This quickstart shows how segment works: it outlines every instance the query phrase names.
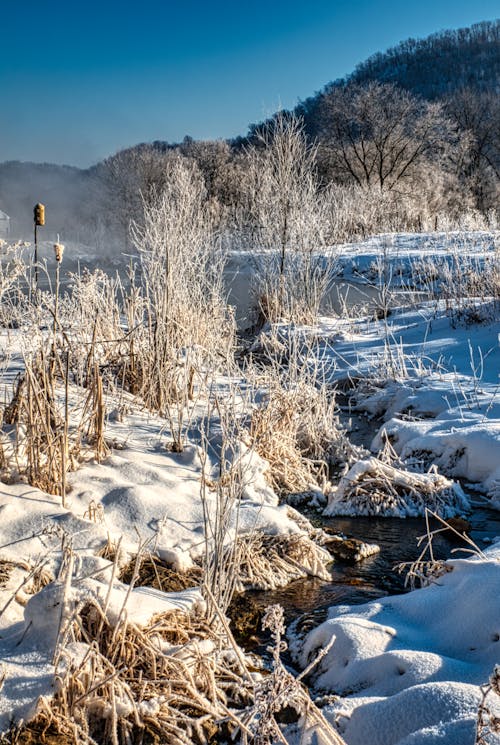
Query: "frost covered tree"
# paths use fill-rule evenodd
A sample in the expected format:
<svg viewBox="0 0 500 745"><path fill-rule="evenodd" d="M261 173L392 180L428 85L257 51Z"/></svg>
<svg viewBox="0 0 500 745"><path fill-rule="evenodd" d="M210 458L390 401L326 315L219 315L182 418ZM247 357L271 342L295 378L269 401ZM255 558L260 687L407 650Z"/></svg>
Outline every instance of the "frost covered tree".
<svg viewBox="0 0 500 745"><path fill-rule="evenodd" d="M189 394L193 371L203 369L209 360L214 369L217 360L230 352L232 341L232 319L228 313L222 285L222 257L217 248L206 198L206 191L203 178L196 164L178 155L169 160L164 187L161 192L154 193L144 202L142 222L133 225L132 234L140 259L143 280L145 332L141 334L140 368L142 382L141 393L150 407L170 416L172 403L178 408L177 423L181 420L181 413ZM176 440L176 447L181 447L180 432Z"/></svg>
<svg viewBox="0 0 500 745"><path fill-rule="evenodd" d="M405 183L413 181L423 167L428 168L429 164L445 166L450 152L456 141L456 134L451 123L446 117L440 104L426 102L393 85L374 83L365 86L353 85L333 88L323 95L320 107L320 130L321 152L326 160L331 177L361 186L387 191L403 187Z"/></svg>
<svg viewBox="0 0 500 745"><path fill-rule="evenodd" d="M98 166L97 174L106 187L106 214L108 218L108 228L120 237L124 244L128 243L131 223L142 221L144 205L163 190L169 175L169 164L172 159L178 158L178 154L172 151L163 152L150 145L142 145L120 151L106 159Z"/></svg>
<svg viewBox="0 0 500 745"><path fill-rule="evenodd" d="M305 320L316 315L330 275L330 268L316 253L325 246L328 224L327 200L324 193L319 190L316 177L316 150L308 144L301 120L294 116L280 113L256 131L255 143L248 152L247 200L254 230L252 238L254 245L263 250L259 258L261 273L260 302L264 316L273 319L286 315L291 318Z"/></svg>

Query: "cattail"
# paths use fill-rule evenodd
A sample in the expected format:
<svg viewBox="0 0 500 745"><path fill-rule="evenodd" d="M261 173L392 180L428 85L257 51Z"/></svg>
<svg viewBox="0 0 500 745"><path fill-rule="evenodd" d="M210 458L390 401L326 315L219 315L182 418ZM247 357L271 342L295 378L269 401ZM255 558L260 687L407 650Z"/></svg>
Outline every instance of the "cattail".
<svg viewBox="0 0 500 745"><path fill-rule="evenodd" d="M60 264L62 260L65 247L64 245L58 242L54 244L54 250L56 261Z"/></svg>

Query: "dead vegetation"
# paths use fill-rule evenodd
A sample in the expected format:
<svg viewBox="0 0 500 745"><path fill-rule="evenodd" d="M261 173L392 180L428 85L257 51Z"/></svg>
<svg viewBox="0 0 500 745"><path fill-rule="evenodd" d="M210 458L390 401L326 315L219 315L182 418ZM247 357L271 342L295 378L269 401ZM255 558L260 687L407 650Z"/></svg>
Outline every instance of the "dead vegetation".
<svg viewBox="0 0 500 745"><path fill-rule="evenodd" d="M24 355L24 372L18 379L12 399L5 409L3 421L10 431L4 433L6 446L3 450L2 479L8 481L16 473L30 484L49 494L61 496L64 507L67 487L67 472L76 468L80 459L91 451L98 462L105 458L109 451L105 440L105 407L102 380L96 365L89 378L87 389L72 389L75 400L70 409L69 394L69 369L59 355L48 354L41 346L36 353ZM69 358L69 352L66 356L66 364ZM75 413L78 419L75 424Z"/></svg>
<svg viewBox="0 0 500 745"><path fill-rule="evenodd" d="M499 714L500 692L500 665L496 665L487 684L481 687L482 698L479 706L474 745L492 745L497 737L500 733L500 718Z"/></svg>
<svg viewBox="0 0 500 745"><path fill-rule="evenodd" d="M192 587L200 586L202 579L202 568L197 566L185 571L177 571L170 565L160 559L152 553L131 558L133 559L121 570L120 579L129 585L136 574L135 586L148 586L166 592L177 592Z"/></svg>
<svg viewBox="0 0 500 745"><path fill-rule="evenodd" d="M247 535L240 536L237 542L237 562L235 591L240 592L248 589L267 590L283 587L295 579L307 576L319 577L327 582L331 576L325 567L333 560L329 553L306 535L300 534L285 536L272 536L257 532Z"/></svg>
<svg viewBox="0 0 500 745"><path fill-rule="evenodd" d="M215 742L219 729L217 722L228 717L228 706L241 709L251 698L243 683L238 659L221 651L220 641L202 618L175 613L155 619L148 627L141 629L127 622L111 628L98 605L85 606L73 621L74 638L88 645L88 652L80 663L76 665L68 659L60 676L60 691L52 705L53 714L75 723L88 742L123 743L133 740L141 733L149 742L199 743Z"/></svg>
<svg viewBox="0 0 500 745"><path fill-rule="evenodd" d="M426 533L418 538L417 545L423 547L417 559L411 562L404 562L397 565L394 569L405 574L405 587L409 586L412 591L416 586L423 587L427 586L448 572L452 571L453 566L444 561L435 557L433 546L434 538L442 534L453 534L461 543L465 544L466 548L462 547L454 550L460 550L466 553L472 553L484 559L485 555L467 534L465 530L461 532L453 526L453 520L444 520L439 514L427 508L425 512L426 528ZM438 523L439 528L431 529L430 524L431 518Z"/></svg>
<svg viewBox="0 0 500 745"><path fill-rule="evenodd" d="M270 463L270 483L280 495L312 491L327 491L331 480L359 455L359 449L351 444L338 419L336 404L335 390L329 382L331 363L325 353L316 349L314 339L280 335L279 326L259 336L259 353L256 361L252 359L245 372L259 393L258 403L252 412L249 433L254 449Z"/></svg>
<svg viewBox="0 0 500 745"><path fill-rule="evenodd" d="M73 578L74 556L67 546L64 563L57 581L51 587L51 604L57 597L61 615L54 654L55 672L55 695L39 700L35 717L28 723L15 724L0 740L5 745L30 745L36 742L46 745L125 745L138 742L154 745L210 745L226 740L254 745L276 742L289 743L285 728L278 725L280 711L293 707L302 732L315 732L319 743L339 745L343 743L312 702L305 688L286 671L279 658L285 647L281 637L284 630L282 608L269 609L262 625L272 631L273 670L269 674L236 646L231 634L210 622L202 609L188 613L175 610L152 617L146 626L138 625L125 612L127 595L121 612L111 621L107 611L109 592L104 600L89 592L74 594L79 582Z"/></svg>
<svg viewBox="0 0 500 745"><path fill-rule="evenodd" d="M327 513L331 515L347 515L351 514L396 517L424 515L427 508L431 509L440 515L447 517L462 513L467 506L464 496L459 486L439 473L433 467L426 473L414 472L389 464L373 456L358 462L343 476L335 490L330 494Z"/></svg>
<svg viewBox="0 0 500 745"><path fill-rule="evenodd" d="M334 401L326 402L319 391L311 386L301 385L288 391L279 385L268 391L265 402L254 411L251 419L250 436L255 445L256 451L270 463L272 485L280 492L296 492L307 491L312 485L325 484L328 479L328 450L332 448L332 436L336 437L337 433L334 428Z"/></svg>

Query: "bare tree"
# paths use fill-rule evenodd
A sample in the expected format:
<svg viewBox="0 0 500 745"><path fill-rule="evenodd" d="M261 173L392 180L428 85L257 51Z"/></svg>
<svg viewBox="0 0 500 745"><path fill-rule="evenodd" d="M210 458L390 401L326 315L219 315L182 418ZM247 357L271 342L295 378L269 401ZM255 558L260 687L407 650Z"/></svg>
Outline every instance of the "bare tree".
<svg viewBox="0 0 500 745"><path fill-rule="evenodd" d="M123 150L104 160L98 167L98 174L107 188L106 213L108 220L108 229L117 234L126 246L130 236L130 227L133 222L142 222L144 205L162 191L168 177L170 161L180 156L173 151L162 152L150 145L144 145Z"/></svg>
<svg viewBox="0 0 500 745"><path fill-rule="evenodd" d="M320 302L330 276L330 268L318 254L325 247L328 221L325 195L318 189L315 166L316 154L315 148L308 145L301 121L294 116L280 113L257 132L257 142L249 151L248 203L254 227L253 241L262 251L259 262L261 269L261 307L265 316L273 319L283 316L309 318L317 314Z"/></svg>
<svg viewBox="0 0 500 745"><path fill-rule="evenodd" d="M431 163L444 166L457 138L452 124L444 115L440 104L426 102L393 85L374 83L365 86L355 85L333 87L323 95L320 107L320 130L321 152L328 164L329 177L335 180L354 183L361 187L377 188L381 191L400 190L414 181L422 166Z"/></svg>
<svg viewBox="0 0 500 745"><path fill-rule="evenodd" d="M480 91L469 88L463 88L448 97L445 103L447 113L457 124L461 131L468 135L468 146L462 167L463 175L469 183L475 197L477 208L484 212L498 205L500 193L500 101L498 95L487 91Z"/></svg>

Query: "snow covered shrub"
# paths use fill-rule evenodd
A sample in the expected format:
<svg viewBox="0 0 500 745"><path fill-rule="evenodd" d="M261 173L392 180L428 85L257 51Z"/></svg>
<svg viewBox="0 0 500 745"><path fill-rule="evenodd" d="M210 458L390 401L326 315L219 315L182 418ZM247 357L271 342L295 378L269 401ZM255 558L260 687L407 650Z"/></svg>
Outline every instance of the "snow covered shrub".
<svg viewBox="0 0 500 745"><path fill-rule="evenodd" d="M386 463L374 457L358 461L339 482L338 486L331 491L325 515L371 515L385 517L408 517L423 516L428 508L443 517L450 517L462 513L470 507L468 501L459 485L439 474L433 468L427 473L417 473Z"/></svg>
<svg viewBox="0 0 500 745"><path fill-rule="evenodd" d="M327 201L324 193L319 190L315 170L315 149L308 144L301 119L279 113L271 122L265 124L257 133L257 143L248 153L249 160L248 197L251 220L254 226L252 247L260 249L256 264L257 273L256 292L261 315L264 320L276 321L283 318L301 322L310 322L316 318L321 301L331 282L335 271L334 262L325 256L326 234L328 226Z"/></svg>
<svg viewBox="0 0 500 745"><path fill-rule="evenodd" d="M144 222L133 226L133 238L141 261L144 303L143 329L136 339L135 356L139 392L148 406L179 421L192 395L195 375L202 376L208 365L217 368L221 362L228 362L232 353L234 324L224 299L222 280L223 257L218 250L205 197L205 189L201 175L194 167L178 158L169 163L169 174L163 191L144 204ZM182 448L182 434L178 432L174 439L176 447Z"/></svg>

